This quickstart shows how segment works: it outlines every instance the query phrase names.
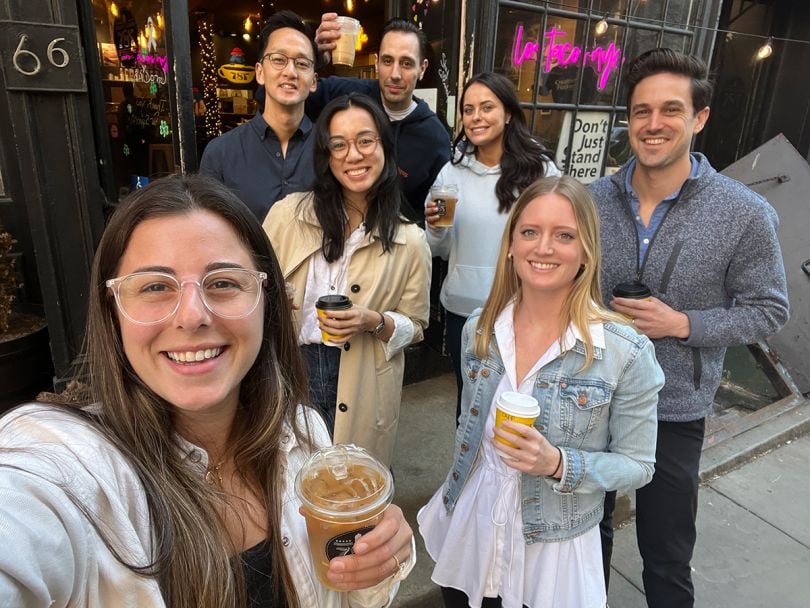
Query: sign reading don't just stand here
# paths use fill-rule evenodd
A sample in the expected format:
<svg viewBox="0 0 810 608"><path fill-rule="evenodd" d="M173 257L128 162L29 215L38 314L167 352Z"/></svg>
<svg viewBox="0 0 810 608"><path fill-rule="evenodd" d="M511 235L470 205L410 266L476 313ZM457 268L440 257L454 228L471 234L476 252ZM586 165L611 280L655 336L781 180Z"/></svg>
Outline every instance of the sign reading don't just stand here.
<svg viewBox="0 0 810 608"><path fill-rule="evenodd" d="M606 112L590 111L578 111L574 119L574 112L566 111L564 117L560 137L556 152L556 158L558 166L564 169L566 173L584 183L589 183L599 178L607 145L607 138L610 114ZM570 137L573 128L573 138ZM569 139L571 144L569 149Z"/></svg>

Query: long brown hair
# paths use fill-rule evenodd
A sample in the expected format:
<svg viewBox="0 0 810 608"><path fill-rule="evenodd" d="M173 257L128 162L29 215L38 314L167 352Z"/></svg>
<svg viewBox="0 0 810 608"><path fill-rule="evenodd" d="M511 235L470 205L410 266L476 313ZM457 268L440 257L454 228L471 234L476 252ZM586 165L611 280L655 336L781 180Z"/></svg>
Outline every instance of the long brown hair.
<svg viewBox="0 0 810 608"><path fill-rule="evenodd" d="M229 223L253 258L257 268L269 275L264 289L263 340L256 360L241 382L239 408L228 442L238 471L267 511L267 545L273 567L273 589L290 606L300 606L282 548L281 514L284 485L284 457L280 448L283 424L289 424L302 443L309 445L308 431L296 425L295 406L305 401L307 385L280 268L265 233L247 208L224 186L206 177L192 176L159 179L128 197L114 213L96 252L92 272L86 344L92 399L101 405L94 421L132 464L145 487L154 538L153 561L147 568L126 564L133 570L157 577L166 604L173 608L235 608L246 604L242 568L230 561L239 549L231 545L216 507L222 504L223 496L208 486L199 474L188 467L177 447L169 403L153 392L144 380L136 375L124 354L114 301L104 283L115 275L134 228L145 219L186 214L199 210L211 211Z"/></svg>
<svg viewBox="0 0 810 608"><path fill-rule="evenodd" d="M569 324L573 323L584 340L586 352L585 370L593 359L593 345L588 327L590 323L601 320L623 321L623 317L606 309L603 303L600 288L601 254L599 216L594 203L587 189L575 179L567 176L541 178L535 181L519 196L512 209L502 237L493 285L478 321L478 330L473 344L476 356L483 359L487 357L495 322L498 316L513 299L520 303L522 296L521 282L507 254L512 243L514 232L520 216L529 204L539 197L552 193L556 193L571 202L578 232L585 256L585 263L573 282L572 288L564 304L560 321L560 331L561 341Z"/></svg>

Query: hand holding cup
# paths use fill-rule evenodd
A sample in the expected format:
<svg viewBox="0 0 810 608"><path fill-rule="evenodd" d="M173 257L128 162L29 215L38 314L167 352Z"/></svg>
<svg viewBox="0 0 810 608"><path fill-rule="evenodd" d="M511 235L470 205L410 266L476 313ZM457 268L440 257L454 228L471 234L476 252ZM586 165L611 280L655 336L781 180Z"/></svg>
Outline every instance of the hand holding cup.
<svg viewBox="0 0 810 608"><path fill-rule="evenodd" d="M334 50L337 45L337 41L340 37L340 25L337 20L339 14L332 12L328 13L324 13L321 18L321 22L317 29L315 38L319 53L324 54L327 62L330 61L330 53Z"/></svg>
<svg viewBox="0 0 810 608"><path fill-rule="evenodd" d="M378 325L380 318L378 313L361 306L355 305L342 310L329 310L327 314L318 315L319 325L323 335L325 344L336 345L342 345L356 335L372 330Z"/></svg>
<svg viewBox="0 0 810 608"><path fill-rule="evenodd" d="M495 426L493 441L497 451L503 458L504 463L510 467L525 473L537 476L550 476L557 470L560 463L561 454L557 448L549 443L547 439L534 427L509 420L504 420L500 428ZM507 442L511 445L502 445Z"/></svg>
<svg viewBox="0 0 810 608"><path fill-rule="evenodd" d="M396 574L401 578L407 573L408 568L405 564L411 559L413 533L400 508L395 505L390 505L383 514L383 519L369 532L356 539L352 555L337 557L330 561L327 577L334 588L344 591L371 587Z"/></svg>
<svg viewBox="0 0 810 608"><path fill-rule="evenodd" d="M425 212L426 220L429 226L435 228L447 228L453 226L456 207L458 203L458 186L454 184L433 185L430 190L430 201L426 207Z"/></svg>

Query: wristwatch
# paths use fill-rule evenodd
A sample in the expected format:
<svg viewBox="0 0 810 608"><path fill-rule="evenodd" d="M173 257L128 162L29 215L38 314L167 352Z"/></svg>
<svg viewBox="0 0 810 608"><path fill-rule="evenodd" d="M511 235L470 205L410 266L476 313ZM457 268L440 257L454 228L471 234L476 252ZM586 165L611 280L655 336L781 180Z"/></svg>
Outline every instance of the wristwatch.
<svg viewBox="0 0 810 608"><path fill-rule="evenodd" d="M375 337L377 337L384 331L385 327L385 318L383 313L377 313L380 314L380 321L378 325L372 330L368 332Z"/></svg>

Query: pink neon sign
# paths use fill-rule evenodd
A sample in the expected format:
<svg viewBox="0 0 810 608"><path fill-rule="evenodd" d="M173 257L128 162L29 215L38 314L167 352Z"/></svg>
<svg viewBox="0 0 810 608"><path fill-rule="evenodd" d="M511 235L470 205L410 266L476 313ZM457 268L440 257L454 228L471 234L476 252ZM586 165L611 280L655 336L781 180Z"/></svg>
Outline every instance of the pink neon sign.
<svg viewBox="0 0 810 608"><path fill-rule="evenodd" d="M545 71L549 72L552 67L552 61L556 60L561 67L579 62L583 64L590 62L598 75L597 85L600 90L604 89L612 72L617 69L624 60L621 50L612 42L605 48L598 47L588 50L570 44L557 42L556 38L567 36L566 31L558 30L553 25L551 29L544 33L547 49L545 60ZM536 60L541 48L541 43L530 40L523 43L523 24L518 24L513 49L513 62L515 66L520 66L525 60Z"/></svg>

